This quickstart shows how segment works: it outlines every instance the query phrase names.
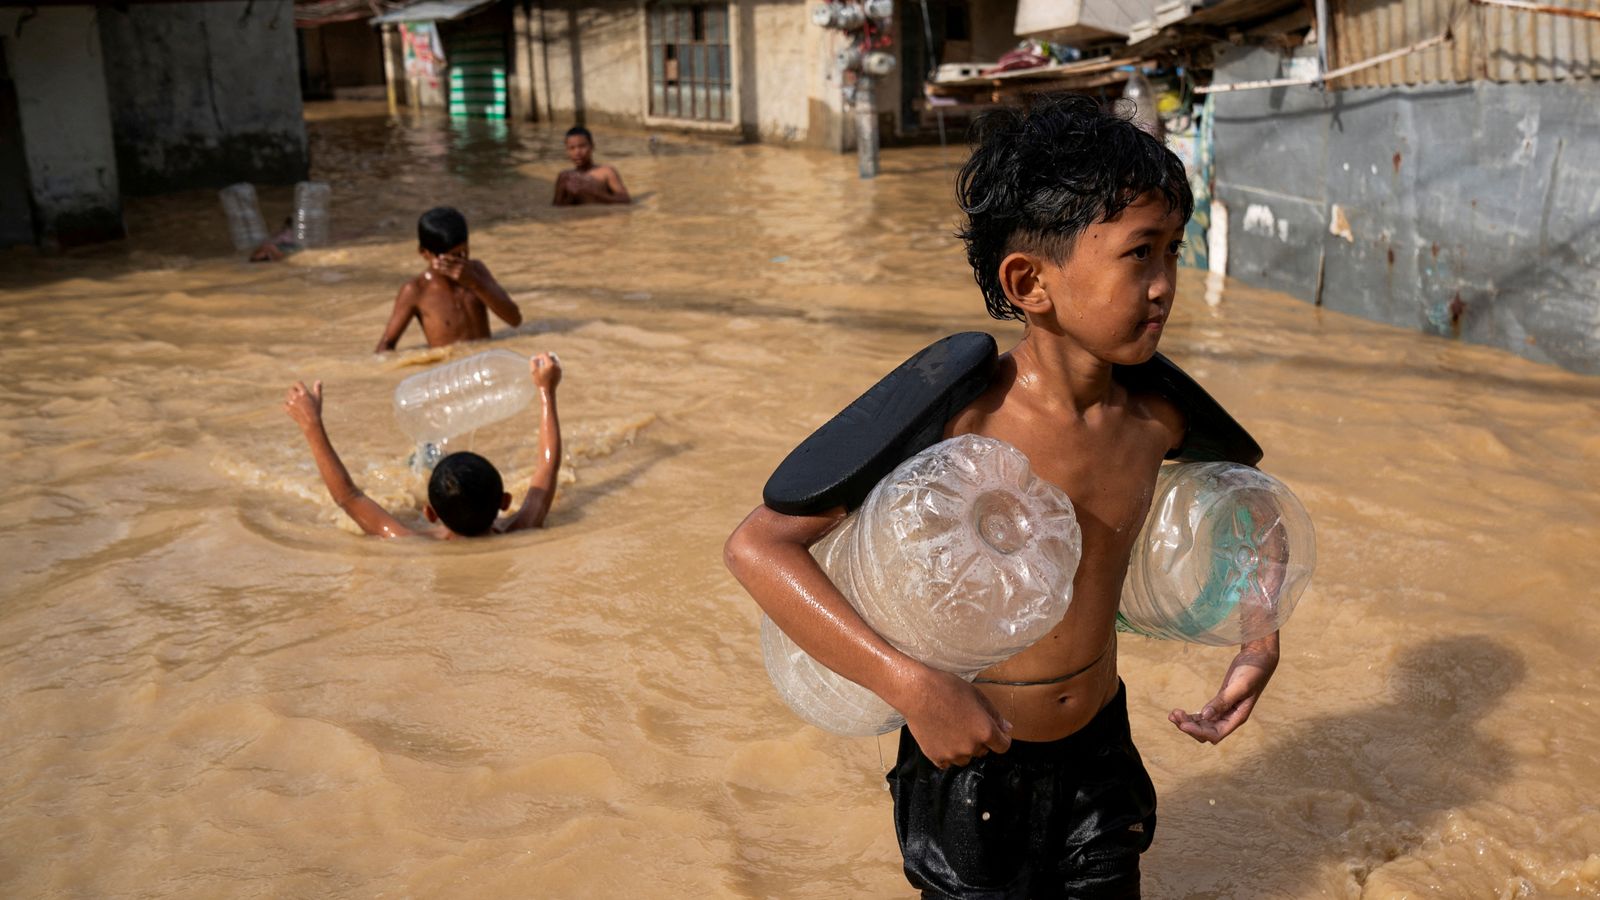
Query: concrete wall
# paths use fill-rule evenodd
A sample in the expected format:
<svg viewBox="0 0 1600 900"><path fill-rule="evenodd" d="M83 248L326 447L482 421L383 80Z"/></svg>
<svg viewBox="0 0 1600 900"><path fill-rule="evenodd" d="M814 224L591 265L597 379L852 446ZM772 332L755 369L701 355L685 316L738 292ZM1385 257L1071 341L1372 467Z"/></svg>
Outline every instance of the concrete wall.
<svg viewBox="0 0 1600 900"><path fill-rule="evenodd" d="M363 20L354 20L298 30L301 53L303 97L328 97L343 89L367 87L383 88L385 77L381 39L376 29Z"/></svg>
<svg viewBox="0 0 1600 900"><path fill-rule="evenodd" d="M95 7L77 6L34 10L0 9L0 37L14 87L37 237L47 244L64 246L122 237L123 231L118 174Z"/></svg>
<svg viewBox="0 0 1600 900"><path fill-rule="evenodd" d="M1215 195L1229 206L1229 275L1311 301L1319 295L1322 305L1368 318L1507 349L1524 356L1592 374L1600 369L1600 84L1576 82L1515 85L1480 82L1460 85L1320 92L1306 86L1216 94L1215 105ZM1275 52L1224 45L1217 52L1218 83L1276 77L1287 67Z"/></svg>
<svg viewBox="0 0 1600 900"><path fill-rule="evenodd" d="M100 21L117 154L125 192L136 194L225 185L232 182L289 183L306 177L308 163L291 0L238 0L206 3L135 4L122 11L103 6Z"/></svg>
<svg viewBox="0 0 1600 900"><path fill-rule="evenodd" d="M730 123L686 123L648 118L648 77L645 54L644 6L637 0L546 0L533 6L527 21L532 89L537 117L560 125L579 120L591 123L693 128L764 140L803 143L847 150L853 137L841 99L839 77L833 70L833 57L843 39L811 24L804 0L734 0L730 5L736 120Z"/></svg>

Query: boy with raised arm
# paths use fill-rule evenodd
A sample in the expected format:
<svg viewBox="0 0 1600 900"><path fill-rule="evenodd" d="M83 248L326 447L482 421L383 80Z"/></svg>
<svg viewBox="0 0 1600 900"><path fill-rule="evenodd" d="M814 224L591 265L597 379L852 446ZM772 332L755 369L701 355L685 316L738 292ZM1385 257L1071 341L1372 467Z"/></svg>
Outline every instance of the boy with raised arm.
<svg viewBox="0 0 1600 900"><path fill-rule="evenodd" d="M1036 474L1068 492L1082 529L1082 555L1067 616L1048 636L969 683L900 653L865 624L807 551L846 514L842 507L811 515L785 515L760 506L732 534L724 551L729 568L778 626L820 663L875 692L906 717L897 764L888 776L907 879L927 897L1137 897L1140 855L1154 838L1155 792L1130 736L1125 692L1118 674L1115 624L1123 578L1147 512L1161 462L1185 442L1186 417L1173 402L1155 393L1133 390L1113 378L1113 367L1152 359L1174 300L1177 257L1193 202L1182 163L1159 142L1086 96L1038 97L1030 109L999 109L975 125L975 150L957 180L968 257L991 316L1025 323L1021 342L998 359L986 390L944 424L944 438L975 432L1008 442L1026 454ZM1247 719L1276 666L1280 648L1276 634L1240 649L1217 694L1196 715L1173 709L1168 720L1198 741L1219 742Z"/></svg>
<svg viewBox="0 0 1600 900"><path fill-rule="evenodd" d="M556 180L553 204L559 206L591 203L614 204L627 204L632 200L615 166L596 164L593 159L593 136L584 126L574 126L565 135L565 151L574 168L560 172Z"/></svg>
<svg viewBox="0 0 1600 900"><path fill-rule="evenodd" d="M441 540L504 533L543 526L552 501L561 459L561 442L555 394L562 370L554 354L539 354L530 359L530 374L538 390L542 408L538 460L526 496L515 514L497 522L498 512L510 509L511 494L504 492L500 473L485 458L470 452L452 453L440 460L430 478L424 514L436 527L415 532L363 493L353 481L328 438L322 419L322 383L318 380L309 390L302 382L290 387L283 404L287 413L301 427L319 471L335 502L369 535L391 538L419 534Z"/></svg>
<svg viewBox="0 0 1600 900"><path fill-rule="evenodd" d="M419 253L427 263L426 269L402 286L394 302L393 311L374 352L392 351L413 318L419 322L429 347L440 347L461 341L486 339L490 336L489 311L514 328L523 320L518 307L481 261L470 259L467 223L463 215L452 207L436 207L425 212L418 220Z"/></svg>

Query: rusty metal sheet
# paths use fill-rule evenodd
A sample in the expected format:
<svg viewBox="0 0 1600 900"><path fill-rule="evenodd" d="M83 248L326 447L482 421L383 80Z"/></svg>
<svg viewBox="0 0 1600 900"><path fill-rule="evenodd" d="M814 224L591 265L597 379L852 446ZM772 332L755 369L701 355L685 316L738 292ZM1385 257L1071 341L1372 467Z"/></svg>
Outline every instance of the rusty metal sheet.
<svg viewBox="0 0 1600 900"><path fill-rule="evenodd" d="M1462 82L1480 78L1501 82L1534 82L1600 78L1600 22L1521 9L1471 4L1466 0L1334 0L1332 67L1339 68L1423 41L1451 27L1454 40L1342 77L1336 87L1351 88ZM1543 5L1581 10L1600 10L1600 0L1540 0Z"/></svg>

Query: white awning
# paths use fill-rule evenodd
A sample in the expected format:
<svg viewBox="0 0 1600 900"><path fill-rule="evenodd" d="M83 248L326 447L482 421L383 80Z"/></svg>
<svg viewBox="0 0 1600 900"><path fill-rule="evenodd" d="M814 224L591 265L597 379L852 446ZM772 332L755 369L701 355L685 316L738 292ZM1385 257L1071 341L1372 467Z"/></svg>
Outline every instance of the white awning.
<svg viewBox="0 0 1600 900"><path fill-rule="evenodd" d="M452 20L462 17L492 3L497 0L425 0L370 19L371 24L439 21Z"/></svg>

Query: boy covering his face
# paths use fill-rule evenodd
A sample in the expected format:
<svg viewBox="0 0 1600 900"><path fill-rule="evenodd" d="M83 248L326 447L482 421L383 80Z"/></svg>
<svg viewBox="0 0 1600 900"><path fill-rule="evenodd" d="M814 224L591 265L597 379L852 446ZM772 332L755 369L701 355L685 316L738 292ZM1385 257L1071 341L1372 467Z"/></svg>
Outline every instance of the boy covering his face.
<svg viewBox="0 0 1600 900"><path fill-rule="evenodd" d="M523 321L519 308L482 262L470 258L467 223L463 215L452 207L436 207L425 212L418 220L419 252L428 267L399 289L390 318L374 352L392 351L413 318L420 323L429 347L439 347L462 341L487 339L490 335L489 311L515 328Z"/></svg>

